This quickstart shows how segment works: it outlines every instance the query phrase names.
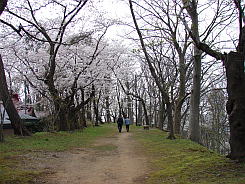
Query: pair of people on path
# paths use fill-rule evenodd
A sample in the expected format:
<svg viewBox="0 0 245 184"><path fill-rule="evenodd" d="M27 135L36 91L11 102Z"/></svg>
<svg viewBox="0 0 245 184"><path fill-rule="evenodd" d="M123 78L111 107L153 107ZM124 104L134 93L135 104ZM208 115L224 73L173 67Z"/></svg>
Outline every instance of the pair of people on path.
<svg viewBox="0 0 245 184"><path fill-rule="evenodd" d="M129 132L129 125L131 124L131 120L130 122L129 118L125 118L125 119L121 116L120 115L117 121L119 134L120 132L121 134L123 124L125 123L127 132Z"/></svg>

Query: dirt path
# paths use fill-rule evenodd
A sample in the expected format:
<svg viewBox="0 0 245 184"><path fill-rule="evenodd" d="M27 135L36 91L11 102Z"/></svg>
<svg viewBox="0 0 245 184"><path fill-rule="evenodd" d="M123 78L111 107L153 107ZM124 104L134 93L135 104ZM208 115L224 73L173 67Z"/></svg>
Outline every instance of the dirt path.
<svg viewBox="0 0 245 184"><path fill-rule="evenodd" d="M56 171L48 176L43 183L52 184L121 184L130 184L143 183L146 176L147 168L145 157L141 154L137 148L137 144L132 137L132 133L122 132L124 133L119 134L114 137L105 138L98 141L91 148L85 149L78 149L64 155L52 155L57 158L55 162L53 158L53 161L49 163L51 165L45 167L51 167L51 169Z"/></svg>

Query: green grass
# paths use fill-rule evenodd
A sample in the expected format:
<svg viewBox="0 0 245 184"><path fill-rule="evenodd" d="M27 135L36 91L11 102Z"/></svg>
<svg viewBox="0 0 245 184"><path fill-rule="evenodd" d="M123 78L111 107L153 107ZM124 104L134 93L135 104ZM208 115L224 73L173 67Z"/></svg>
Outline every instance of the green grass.
<svg viewBox="0 0 245 184"><path fill-rule="evenodd" d="M145 153L149 158L151 162L151 166L152 172L150 173L146 183L149 184L164 184L162 183L171 184L245 184L245 165L243 164L236 163L218 154L188 140L182 139L170 140L166 139L167 134L159 130L152 129L149 131L142 130L141 128L136 131L135 138L141 142L144 148Z"/></svg>
<svg viewBox="0 0 245 184"><path fill-rule="evenodd" d="M20 156L29 153L33 153L37 151L45 151L49 152L56 151L62 151L69 150L76 147L85 147L90 146L91 142L92 142L97 138L105 136L111 136L116 131L112 131L113 125L103 125L105 126L93 127L89 127L82 131L68 132L64 132L46 133L48 132L37 133L30 137L20 137L14 136L10 137L6 137L4 143L0 143L0 184L17 184L36 183L32 181L36 176L42 174L41 172L22 169L20 165L22 157ZM103 148L106 149L112 149L110 148Z"/></svg>

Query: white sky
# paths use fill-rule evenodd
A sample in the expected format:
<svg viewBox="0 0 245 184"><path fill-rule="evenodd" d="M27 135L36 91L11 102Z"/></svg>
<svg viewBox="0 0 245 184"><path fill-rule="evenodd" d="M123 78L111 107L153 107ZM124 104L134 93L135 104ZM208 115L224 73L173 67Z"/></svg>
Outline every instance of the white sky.
<svg viewBox="0 0 245 184"><path fill-rule="evenodd" d="M131 21L131 17L130 10L128 5L128 1L124 0L105 0L102 2L103 6L103 10L104 8L107 13L107 16L110 18L115 19L119 19L120 21L127 22ZM121 36L125 35L128 31L129 30L127 26L123 25L116 25L109 28L107 36L111 37L110 38L120 39L122 40ZM124 41L126 40L125 38Z"/></svg>
<svg viewBox="0 0 245 184"><path fill-rule="evenodd" d="M120 18L124 18L126 16L130 15L129 6L128 8L127 1L119 0L104 0L103 3L103 5L106 11L107 10L115 19L115 17Z"/></svg>

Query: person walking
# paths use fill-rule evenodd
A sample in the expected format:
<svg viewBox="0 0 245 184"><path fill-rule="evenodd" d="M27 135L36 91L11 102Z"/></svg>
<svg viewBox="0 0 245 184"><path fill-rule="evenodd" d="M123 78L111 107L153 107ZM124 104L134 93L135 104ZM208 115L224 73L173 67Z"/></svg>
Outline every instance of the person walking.
<svg viewBox="0 0 245 184"><path fill-rule="evenodd" d="M128 117L125 119L125 123L127 132L129 132L129 127L131 123L130 119Z"/></svg>
<svg viewBox="0 0 245 184"><path fill-rule="evenodd" d="M120 115L117 121L119 134L120 132L121 134L123 123L124 119L123 121L122 115L121 117Z"/></svg>

